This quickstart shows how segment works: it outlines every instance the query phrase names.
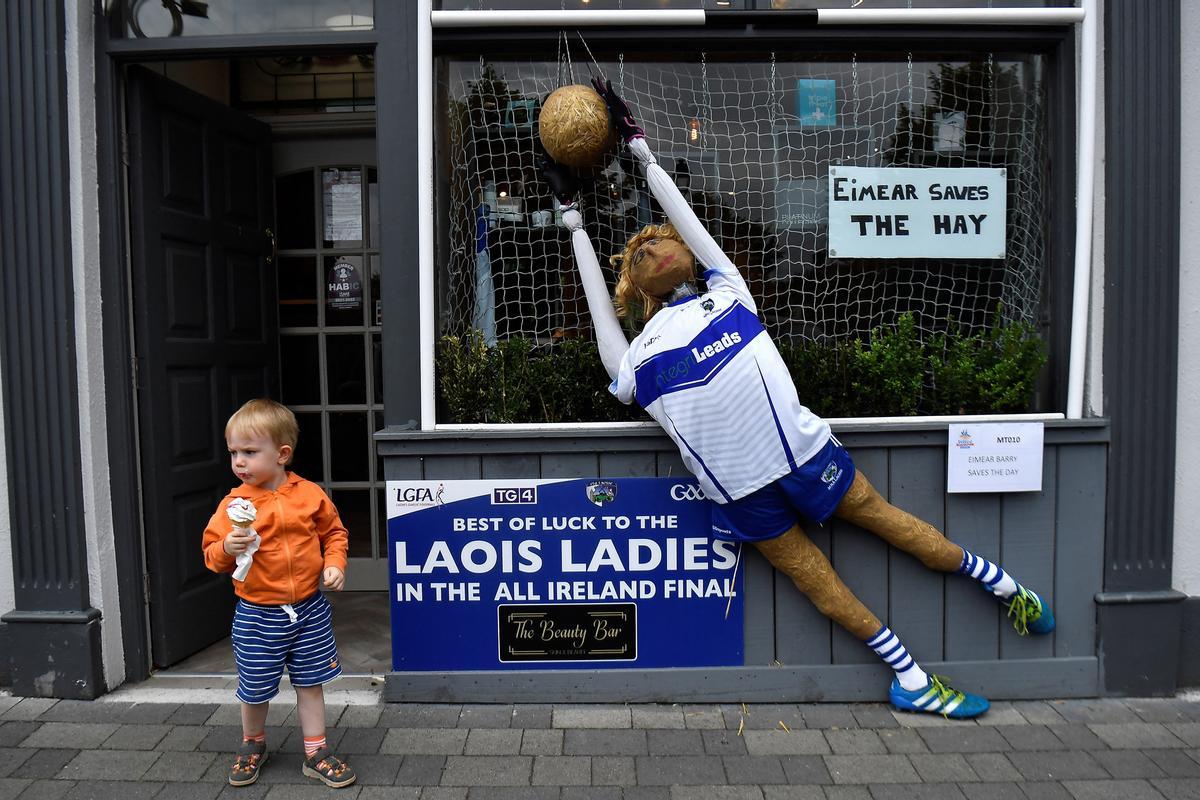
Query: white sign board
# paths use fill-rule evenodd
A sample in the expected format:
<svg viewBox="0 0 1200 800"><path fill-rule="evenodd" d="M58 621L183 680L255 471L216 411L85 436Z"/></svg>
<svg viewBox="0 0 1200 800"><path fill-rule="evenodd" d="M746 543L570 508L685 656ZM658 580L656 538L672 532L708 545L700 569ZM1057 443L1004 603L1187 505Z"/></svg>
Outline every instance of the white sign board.
<svg viewBox="0 0 1200 800"><path fill-rule="evenodd" d="M949 425L947 491L951 493L1040 491L1042 482L1044 423L966 423Z"/></svg>
<svg viewBox="0 0 1200 800"><path fill-rule="evenodd" d="M829 251L830 258L960 258L1001 259L1005 257L1006 188L1004 168L869 168L830 166L828 187Z"/></svg>

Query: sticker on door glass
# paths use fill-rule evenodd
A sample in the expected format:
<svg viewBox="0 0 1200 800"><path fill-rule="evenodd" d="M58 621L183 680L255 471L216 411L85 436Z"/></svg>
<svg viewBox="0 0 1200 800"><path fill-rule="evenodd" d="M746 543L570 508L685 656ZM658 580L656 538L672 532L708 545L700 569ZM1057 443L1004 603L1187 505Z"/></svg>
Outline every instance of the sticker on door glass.
<svg viewBox="0 0 1200 800"><path fill-rule="evenodd" d="M361 309L363 300L363 287L361 277L356 267L348 261L340 260L333 265L327 276L326 301L327 309L342 311L352 311Z"/></svg>

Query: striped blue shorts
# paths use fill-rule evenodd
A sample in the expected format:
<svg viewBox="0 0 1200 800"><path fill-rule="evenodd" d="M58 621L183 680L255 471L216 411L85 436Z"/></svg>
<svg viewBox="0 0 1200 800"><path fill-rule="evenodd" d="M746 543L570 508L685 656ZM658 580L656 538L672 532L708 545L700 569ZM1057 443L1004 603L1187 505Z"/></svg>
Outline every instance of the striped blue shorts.
<svg viewBox="0 0 1200 800"><path fill-rule="evenodd" d="M258 605L239 599L235 611L232 628L232 640L238 675L237 697L242 703L257 704L269 701L277 694L285 664L293 687L310 687L324 684L342 674L331 624L331 607L324 595L319 592L304 600L289 606Z"/></svg>

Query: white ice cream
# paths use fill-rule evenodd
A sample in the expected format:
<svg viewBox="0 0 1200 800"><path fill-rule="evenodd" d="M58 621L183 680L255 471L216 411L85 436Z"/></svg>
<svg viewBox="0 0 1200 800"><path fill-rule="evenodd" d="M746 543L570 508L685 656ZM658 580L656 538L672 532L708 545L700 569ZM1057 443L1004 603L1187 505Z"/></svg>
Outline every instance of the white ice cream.
<svg viewBox="0 0 1200 800"><path fill-rule="evenodd" d="M253 556L259 548L261 538L250 525L256 520L257 514L256 508L251 501L244 498L236 498L227 506L227 514L235 529L244 534L247 530L255 536L245 552L237 555L235 560L237 565L233 574L235 580L244 581L253 561Z"/></svg>
<svg viewBox="0 0 1200 800"><path fill-rule="evenodd" d="M244 498L235 498L227 508L227 515L235 527L246 528L256 520L257 513L256 508L252 502Z"/></svg>

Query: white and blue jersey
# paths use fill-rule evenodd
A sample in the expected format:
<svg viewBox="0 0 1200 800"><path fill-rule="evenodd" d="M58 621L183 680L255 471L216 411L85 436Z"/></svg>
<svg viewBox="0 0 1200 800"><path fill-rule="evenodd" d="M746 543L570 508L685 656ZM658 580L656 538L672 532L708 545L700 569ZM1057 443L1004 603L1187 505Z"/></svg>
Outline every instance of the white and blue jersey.
<svg viewBox="0 0 1200 800"><path fill-rule="evenodd" d="M709 292L667 305L648 320L642 333L627 346L579 211L564 206L564 224L571 230L573 248L595 325L601 360L613 380L610 389L623 403L639 402L675 441L683 459L709 498L723 505L742 498L798 469L820 452L830 440L829 425L800 404L790 373L758 318L756 304L738 270L700 222L673 181L657 163L643 137L628 142L629 150L644 167L647 185L698 262L709 268L703 273Z"/></svg>
<svg viewBox="0 0 1200 800"><path fill-rule="evenodd" d="M636 400L675 441L688 468L697 477L707 496L720 504L741 498L800 467L827 444L830 434L829 425L800 404L790 373L755 313L755 305L739 275L734 278L721 271L709 270L705 275L711 291L672 303L655 314L627 351L610 389L625 404Z"/></svg>

